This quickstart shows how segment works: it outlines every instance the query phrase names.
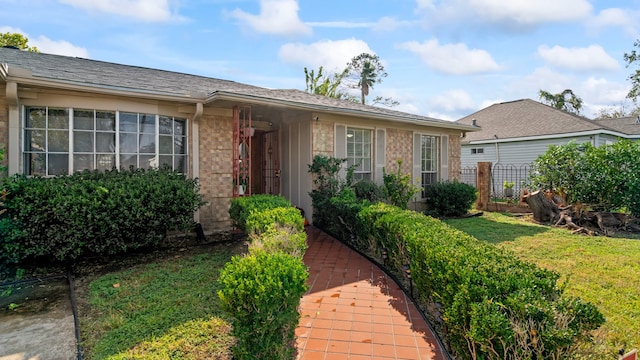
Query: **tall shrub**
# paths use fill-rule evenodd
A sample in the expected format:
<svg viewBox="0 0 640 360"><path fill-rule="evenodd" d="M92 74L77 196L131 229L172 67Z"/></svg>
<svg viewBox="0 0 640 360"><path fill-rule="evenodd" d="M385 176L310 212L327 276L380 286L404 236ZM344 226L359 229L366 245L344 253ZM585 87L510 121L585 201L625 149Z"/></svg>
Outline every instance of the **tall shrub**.
<svg viewBox="0 0 640 360"><path fill-rule="evenodd" d="M314 210L313 217L313 223L319 227L324 228L331 223L332 215L331 198L335 196L345 187L350 187L352 183L353 167L347 169L347 174L345 179L341 179L339 174L346 159L340 159L323 155L316 155L313 159L312 164L308 165L309 171L313 177L314 188L310 194Z"/></svg>
<svg viewBox="0 0 640 360"><path fill-rule="evenodd" d="M86 172L52 178L32 177L17 175L5 179L4 184L7 194L4 204L6 212L0 219L0 263L19 263L30 259L53 260L63 262L72 262L85 254L112 255L146 247L156 246L168 231L190 229L193 225L193 213L203 204L197 179L187 179L184 175L168 169L150 170L139 169L126 171Z"/></svg>
<svg viewBox="0 0 640 360"><path fill-rule="evenodd" d="M402 174L401 171L402 160L397 160L397 171L394 173L387 173L385 168L383 168L383 182L387 199L390 203L403 209L407 209L409 200L415 196L415 195L420 189L414 185L413 185L410 174Z"/></svg>
<svg viewBox="0 0 640 360"><path fill-rule="evenodd" d="M222 289L218 292L223 308L234 315L233 332L238 340L234 349L234 359L294 359L295 347L295 329L299 321L298 307L302 296L307 289L308 272L301 258L278 252L269 253L259 251L244 257L236 256L224 267L219 279Z"/></svg>

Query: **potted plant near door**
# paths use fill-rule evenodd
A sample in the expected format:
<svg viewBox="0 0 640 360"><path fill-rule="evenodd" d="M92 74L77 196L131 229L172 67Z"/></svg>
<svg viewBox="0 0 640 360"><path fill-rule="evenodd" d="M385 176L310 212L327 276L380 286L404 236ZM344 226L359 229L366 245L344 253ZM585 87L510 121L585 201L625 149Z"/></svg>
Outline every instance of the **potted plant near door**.
<svg viewBox="0 0 640 360"><path fill-rule="evenodd" d="M512 198L514 194L514 192L513 188L515 184L514 182L506 181L504 181L503 184L504 192L504 196L508 198Z"/></svg>

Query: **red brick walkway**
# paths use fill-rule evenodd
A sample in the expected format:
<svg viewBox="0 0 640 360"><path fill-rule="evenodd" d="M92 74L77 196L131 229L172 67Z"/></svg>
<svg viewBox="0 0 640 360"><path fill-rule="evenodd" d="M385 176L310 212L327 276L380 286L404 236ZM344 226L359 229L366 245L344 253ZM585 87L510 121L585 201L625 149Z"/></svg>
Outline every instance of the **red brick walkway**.
<svg viewBox="0 0 640 360"><path fill-rule="evenodd" d="M365 258L330 236L314 227L307 227L309 248L305 255L304 260L310 271L309 290L301 300L301 318L299 326L296 330L298 351L298 360L332 359L444 359L448 358L430 328L398 285L379 268Z"/></svg>

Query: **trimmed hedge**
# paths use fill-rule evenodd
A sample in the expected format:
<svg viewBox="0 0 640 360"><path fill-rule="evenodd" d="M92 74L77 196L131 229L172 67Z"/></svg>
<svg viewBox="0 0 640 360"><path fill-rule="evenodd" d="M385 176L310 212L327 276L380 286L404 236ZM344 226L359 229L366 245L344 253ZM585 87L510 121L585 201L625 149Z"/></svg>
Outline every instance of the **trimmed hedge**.
<svg viewBox="0 0 640 360"><path fill-rule="evenodd" d="M383 248L388 252L387 265L401 273L403 265L410 265L415 294L428 303L439 303L443 309L441 315L450 345L462 359L477 359L563 358L569 356L580 341L589 341L589 333L604 323L604 318L595 306L579 299L563 296L563 290L558 285L559 275L518 259L513 254L478 240L435 219L412 211L381 203L371 205L363 202L358 205L350 195L332 198L332 210L355 211L351 216L338 215L349 219L348 228L340 221L333 221L332 227L343 227L342 234L350 233L352 243L364 251L380 254Z"/></svg>
<svg viewBox="0 0 640 360"><path fill-rule="evenodd" d="M232 221L233 226L241 230L246 231L246 222L252 212L277 208L282 207L292 207L291 203L284 197L265 194L259 194L246 197L237 197L232 199L231 201L229 213Z"/></svg>
<svg viewBox="0 0 640 360"><path fill-rule="evenodd" d="M281 252L271 253L259 251L244 257L236 256L225 266L218 280L223 287L218 293L223 308L234 316L233 333L238 339L234 351L234 359L293 359L295 351L295 330L300 318L298 310L300 299L307 289L308 270L301 259Z"/></svg>
<svg viewBox="0 0 640 360"><path fill-rule="evenodd" d="M53 178L14 176L2 180L2 187L7 193L4 203L5 213L0 216L0 264L18 264L29 260L54 261L70 263L85 255L110 255L123 253L137 249L156 246L168 231L188 229L193 227L193 213L203 204L197 179L188 179L182 174L167 169L153 170L136 169L127 171L85 172Z"/></svg>
<svg viewBox="0 0 640 360"><path fill-rule="evenodd" d="M477 191L473 186L455 181L443 181L432 185L426 189L426 193L428 209L427 214L432 216L445 217L461 216L467 213L477 198Z"/></svg>
<svg viewBox="0 0 640 360"><path fill-rule="evenodd" d="M235 359L293 359L295 352L295 330L299 321L298 307L302 296L307 289L308 270L301 260L307 248L304 220L299 209L292 207L290 203L281 196L263 195L232 199L230 213L235 225L250 233L249 255L242 257L236 256L226 265L219 279L222 288L218 293L224 308L234 319L234 334L238 339L234 351Z"/></svg>

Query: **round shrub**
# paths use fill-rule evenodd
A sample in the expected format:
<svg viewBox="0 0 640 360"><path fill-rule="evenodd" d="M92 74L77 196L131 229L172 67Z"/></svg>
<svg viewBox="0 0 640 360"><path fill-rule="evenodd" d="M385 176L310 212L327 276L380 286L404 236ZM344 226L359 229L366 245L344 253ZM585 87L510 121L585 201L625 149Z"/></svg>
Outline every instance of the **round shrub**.
<svg viewBox="0 0 640 360"><path fill-rule="evenodd" d="M450 217L461 216L467 213L472 205L477 199L477 194L476 190L473 186L455 181L439 182L431 186L426 189L427 204L428 209L426 214L439 217Z"/></svg>

